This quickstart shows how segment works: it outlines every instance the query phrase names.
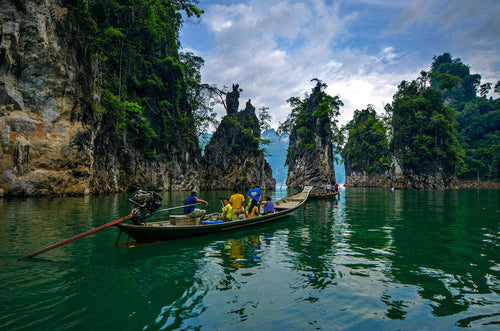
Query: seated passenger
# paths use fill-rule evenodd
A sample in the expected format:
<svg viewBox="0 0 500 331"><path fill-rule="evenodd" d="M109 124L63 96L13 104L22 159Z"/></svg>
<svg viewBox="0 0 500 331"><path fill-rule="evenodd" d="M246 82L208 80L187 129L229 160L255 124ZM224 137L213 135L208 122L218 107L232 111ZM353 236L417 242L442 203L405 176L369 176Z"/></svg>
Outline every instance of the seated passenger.
<svg viewBox="0 0 500 331"><path fill-rule="evenodd" d="M273 201L272 203L271 198L272 197L268 196L267 195L266 200L264 203L265 204L264 209L264 214L266 215L275 213Z"/></svg>
<svg viewBox="0 0 500 331"><path fill-rule="evenodd" d="M251 199L251 201L248 212L248 218L250 218L255 217L259 215L259 210L257 200L253 199Z"/></svg>
<svg viewBox="0 0 500 331"><path fill-rule="evenodd" d="M203 203L207 206L208 206L208 202L204 200L197 198L196 195L197 195L195 191L192 191L190 196L185 200L184 205L185 205L184 210L184 214L188 217L195 218L199 218L197 225L201 224L202 220L203 220L206 213L206 211L204 210L198 209L194 207L194 204L199 203Z"/></svg>
<svg viewBox="0 0 500 331"><path fill-rule="evenodd" d="M331 184L327 184L326 187L326 193L328 194L332 192L332 186Z"/></svg>
<svg viewBox="0 0 500 331"><path fill-rule="evenodd" d="M228 222L233 220L233 210L228 198L224 198L224 206L222 209L222 219L225 221L223 222Z"/></svg>

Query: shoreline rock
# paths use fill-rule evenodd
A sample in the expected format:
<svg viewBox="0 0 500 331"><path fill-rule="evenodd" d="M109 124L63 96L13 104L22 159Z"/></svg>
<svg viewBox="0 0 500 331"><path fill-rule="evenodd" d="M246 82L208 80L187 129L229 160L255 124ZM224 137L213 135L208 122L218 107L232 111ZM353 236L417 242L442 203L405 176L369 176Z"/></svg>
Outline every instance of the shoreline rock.
<svg viewBox="0 0 500 331"><path fill-rule="evenodd" d="M461 189L500 189L500 182L485 181L481 180L480 181L474 180L465 180L461 179L463 180L458 180L458 188Z"/></svg>
<svg viewBox="0 0 500 331"><path fill-rule="evenodd" d="M441 176L435 175L421 176L408 176L400 175L396 177L388 172L381 174L360 173L357 172L346 175L345 187L362 187L385 188L405 189L428 190L443 190L466 189L500 189L500 182L469 180L450 178L446 180Z"/></svg>

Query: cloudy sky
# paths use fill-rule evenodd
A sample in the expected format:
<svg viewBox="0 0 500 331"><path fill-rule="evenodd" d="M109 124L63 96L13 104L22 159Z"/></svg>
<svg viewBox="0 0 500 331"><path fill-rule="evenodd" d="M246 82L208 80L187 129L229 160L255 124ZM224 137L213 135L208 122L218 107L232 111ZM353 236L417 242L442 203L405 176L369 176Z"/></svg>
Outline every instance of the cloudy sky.
<svg viewBox="0 0 500 331"><path fill-rule="evenodd" d="M248 0L244 1L200 0L198 6L205 11L201 19L186 19L181 32L182 51L194 53L206 60L201 75L204 83L215 84L220 88L238 83L243 90L240 97L240 110L248 98L256 108L269 107L273 127L285 119L290 110L286 100L293 96L303 97L315 84L310 80L316 77L328 85L327 92L333 96L338 95L345 105L341 110L340 123L344 124L352 118L353 111L372 104L378 112L383 112L383 105L390 102L398 84L403 80L414 80L421 70L429 70L433 57L447 52L471 67L471 72L482 74L482 83L500 81L500 0L302 0Z"/></svg>

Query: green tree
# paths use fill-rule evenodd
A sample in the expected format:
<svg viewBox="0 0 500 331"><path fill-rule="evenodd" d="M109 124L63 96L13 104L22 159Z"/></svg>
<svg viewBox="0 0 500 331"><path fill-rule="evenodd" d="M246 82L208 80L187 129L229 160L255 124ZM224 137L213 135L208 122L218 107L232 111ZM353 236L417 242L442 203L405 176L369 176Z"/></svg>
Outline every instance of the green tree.
<svg viewBox="0 0 500 331"><path fill-rule="evenodd" d="M222 93L216 86L202 83L200 70L204 63L204 59L189 52L187 53L180 53L180 60L185 70L185 76L187 87L188 101L190 106L193 111L193 118L195 123L197 135L199 136L208 132L210 125L217 128L218 122L216 118L216 113L213 106L218 103L219 94Z"/></svg>
<svg viewBox="0 0 500 331"><path fill-rule="evenodd" d="M462 152L457 140L454 126L455 120L453 110L443 104L442 95L438 91L428 88L422 88L418 82L412 81L411 83L403 82L399 86L390 109L392 114L392 131L391 152L397 156L402 162L403 167L417 173L432 173L441 169L447 174L452 175L456 173L456 168L460 165Z"/></svg>
<svg viewBox="0 0 500 331"><path fill-rule="evenodd" d="M272 119L270 114L269 113L269 107L260 107L259 110L259 117L258 115L259 120L260 130L263 131L267 130L271 128L270 124L271 120Z"/></svg>
<svg viewBox="0 0 500 331"><path fill-rule="evenodd" d="M476 179L498 180L498 174L500 170L499 154L500 148L500 99L491 100L479 97L464 104L460 104L457 113L457 126L458 136L461 145L465 151L465 164L459 176L463 178Z"/></svg>
<svg viewBox="0 0 500 331"><path fill-rule="evenodd" d="M362 110L356 110L352 120L342 129L348 132L348 140L342 152L342 156L347 166L354 171L364 171L374 173L382 173L389 169L390 165L389 156L389 147L387 129L382 119L378 117L372 105L368 105L366 109Z"/></svg>
<svg viewBox="0 0 500 331"><path fill-rule="evenodd" d="M290 134L296 130L302 139L302 147L312 148L313 142L313 135L311 130L316 127L320 128L321 132L318 132L323 136L328 137L336 142L339 148L343 139L339 129L337 125L338 121L337 119L340 114L340 107L344 105L338 96L333 97L323 91L328 86L317 78L310 80L316 82L312 95L307 95L303 100L299 97L290 97L287 101L292 108L291 112L284 121L279 124L278 133L287 132Z"/></svg>
<svg viewBox="0 0 500 331"><path fill-rule="evenodd" d="M446 53L441 56L434 58L431 74L434 80L433 87L446 93L443 86L436 85L435 77L438 77L444 73L455 75L463 81L451 88L450 95L453 99L449 105L455 112L457 137L464 152L464 163L458 167L459 178L473 179L498 180L498 175L500 171L500 165L498 159L498 152L500 144L500 101L486 98L491 88L491 83L480 84L480 74L471 75L468 66L464 64L458 59L453 59L450 54ZM494 88L495 93L500 87L498 81Z"/></svg>
<svg viewBox="0 0 500 331"><path fill-rule="evenodd" d="M486 83L481 85L480 86L480 96L485 98L491 89L492 85L491 83Z"/></svg>
<svg viewBox="0 0 500 331"><path fill-rule="evenodd" d="M494 87L494 92L500 94L500 81L497 81L497 82Z"/></svg>
<svg viewBox="0 0 500 331"><path fill-rule="evenodd" d="M466 102L476 97L476 92L481 80L481 76L477 74L471 75L469 66L465 65L460 58L453 59L449 53L444 53L443 55L435 56L431 68L431 88L443 91L446 97L455 101Z"/></svg>
<svg viewBox="0 0 500 331"><path fill-rule="evenodd" d="M448 94L449 94L450 90L463 81L460 77L452 75L446 73L442 73L436 76L439 79L438 88L445 91L445 99Z"/></svg>
<svg viewBox="0 0 500 331"><path fill-rule="evenodd" d="M188 97L188 81L196 78L197 63L181 62L178 55L179 41L178 35L182 22L181 10L188 15L201 15L202 11L195 6L196 1L186 0L98 0L92 1L64 0L63 4L68 8L68 19L61 31L76 50L82 67L78 80L85 92L84 101L88 110L81 119L93 123L99 123L98 134L115 148L124 143L128 142L149 156L155 157L159 151L164 154L173 152L169 147L184 144L186 148L196 149L196 129L191 102Z"/></svg>

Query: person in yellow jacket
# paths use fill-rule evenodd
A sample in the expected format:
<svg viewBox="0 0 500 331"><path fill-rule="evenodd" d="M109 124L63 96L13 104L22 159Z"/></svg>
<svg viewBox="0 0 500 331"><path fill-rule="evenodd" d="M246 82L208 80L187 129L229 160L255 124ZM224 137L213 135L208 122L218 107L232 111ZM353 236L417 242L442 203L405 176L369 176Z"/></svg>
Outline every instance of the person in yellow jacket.
<svg viewBox="0 0 500 331"><path fill-rule="evenodd" d="M233 191L235 193L230 197L229 201L232 207L233 216L233 220L239 220L241 214L247 215L246 209L244 207L245 199L243 195L239 193L238 194L238 189L235 188Z"/></svg>
<svg viewBox="0 0 500 331"><path fill-rule="evenodd" d="M224 222L233 221L233 210L228 198L224 198L224 206L222 209L222 214Z"/></svg>
<svg viewBox="0 0 500 331"><path fill-rule="evenodd" d="M249 206L248 213L248 218L252 218L258 216L259 216L259 209L258 205L257 200L253 199L251 199L251 202Z"/></svg>

